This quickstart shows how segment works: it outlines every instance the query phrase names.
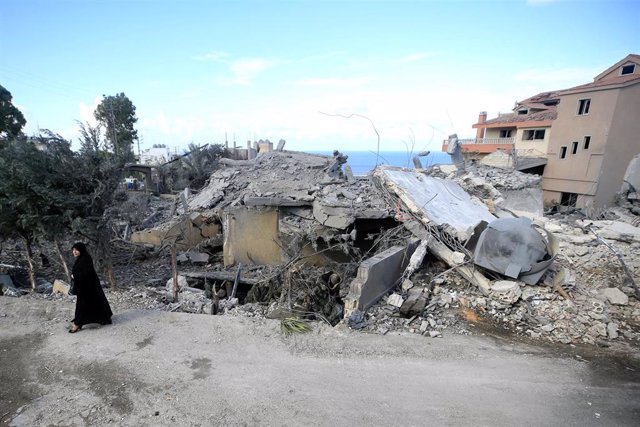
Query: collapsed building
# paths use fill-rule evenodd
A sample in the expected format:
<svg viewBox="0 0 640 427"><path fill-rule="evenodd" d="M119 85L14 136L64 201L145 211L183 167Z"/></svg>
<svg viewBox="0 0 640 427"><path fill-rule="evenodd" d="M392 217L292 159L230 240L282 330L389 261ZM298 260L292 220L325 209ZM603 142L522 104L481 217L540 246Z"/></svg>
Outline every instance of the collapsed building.
<svg viewBox="0 0 640 427"><path fill-rule="evenodd" d="M591 212L564 209L542 212L541 177L479 164L437 165L424 169L415 161L416 170L381 165L365 176L353 176L346 157L336 151L332 157L280 150L259 153L254 159L224 158L201 191L157 196L136 193L147 205L136 205L133 193L122 210L129 213L116 221L123 233L116 242L122 250L120 275L130 288L126 291L111 290L110 300L134 296L136 307L197 313L317 319L375 333L406 332L436 337L449 333L472 333L472 328L497 327L534 338L569 344L582 343L605 345L640 343L640 307L637 283L640 267L640 242L637 161L628 169L617 207ZM24 293L14 282L25 281L23 270L0 264L0 286L6 296ZM45 298L64 298L65 287L56 281L52 294L42 291Z"/></svg>
<svg viewBox="0 0 640 427"><path fill-rule="evenodd" d="M135 232L130 239L138 244L175 247L182 252L178 257L182 262L177 277L167 282L167 290L181 291L177 302L166 296L167 308L198 312L258 311L272 317L291 315L325 320L332 324L344 321L354 328L385 332L395 328L437 337L451 324L438 316L440 309L472 310L524 334L567 343L579 341L594 343L623 337L637 341L640 316L637 288L638 262L632 255L640 244L640 238L633 212L620 208L613 221L557 220L542 214L540 177L469 164L462 172L454 165L437 165L428 169L406 169L380 165L367 176L352 176L347 158L336 151L333 157L286 151L264 152L252 160L223 159L221 168L212 174L207 185L198 194L183 194L177 199L170 219L155 227ZM591 259L592 265L608 258L609 264L594 266L589 278L576 271L574 260L597 250L601 259ZM625 242L617 255L605 241ZM590 249L574 248L576 241Z"/></svg>

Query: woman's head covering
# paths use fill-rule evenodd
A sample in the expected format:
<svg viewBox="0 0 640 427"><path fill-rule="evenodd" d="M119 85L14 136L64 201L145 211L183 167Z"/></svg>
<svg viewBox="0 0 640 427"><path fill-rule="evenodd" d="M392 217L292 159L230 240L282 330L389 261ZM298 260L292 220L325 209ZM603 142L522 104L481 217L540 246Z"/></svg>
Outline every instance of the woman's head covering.
<svg viewBox="0 0 640 427"><path fill-rule="evenodd" d="M80 255L80 256L84 255L88 253L87 249L84 243L80 242L76 242L72 247L72 249L75 249L79 251Z"/></svg>

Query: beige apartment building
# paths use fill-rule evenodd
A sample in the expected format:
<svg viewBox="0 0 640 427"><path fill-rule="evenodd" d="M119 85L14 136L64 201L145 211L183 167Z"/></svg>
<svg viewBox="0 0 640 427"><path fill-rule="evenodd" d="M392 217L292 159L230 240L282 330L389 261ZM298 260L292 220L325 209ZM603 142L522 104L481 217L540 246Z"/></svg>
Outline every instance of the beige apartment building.
<svg viewBox="0 0 640 427"><path fill-rule="evenodd" d="M487 160L490 153L505 153L501 157L517 169L543 173L543 197L546 207L558 204L578 207L602 208L613 204L617 194L621 190L626 169L633 157L640 153L640 55L630 54L594 78L593 82L567 89L542 93L516 103L513 112L488 120L485 112L480 113L478 122L472 126L477 130L476 138L462 141L464 151L481 153ZM531 163L537 158L542 161Z"/></svg>
<svg viewBox="0 0 640 427"><path fill-rule="evenodd" d="M560 91L560 101L557 107L557 116L552 125L552 137L549 142L547 160L543 176L544 201L546 205L559 204L581 207L601 208L613 204L617 193L621 190L624 174L631 159L640 152L640 56L632 53L597 76L591 83Z"/></svg>

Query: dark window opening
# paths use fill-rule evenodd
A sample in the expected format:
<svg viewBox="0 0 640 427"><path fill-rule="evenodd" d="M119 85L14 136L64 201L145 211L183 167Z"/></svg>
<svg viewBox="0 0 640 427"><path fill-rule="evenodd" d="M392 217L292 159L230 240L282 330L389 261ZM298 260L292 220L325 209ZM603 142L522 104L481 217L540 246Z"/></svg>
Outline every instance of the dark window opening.
<svg viewBox="0 0 640 427"><path fill-rule="evenodd" d="M528 110L518 110L518 114L520 115L524 115L528 114Z"/></svg>
<svg viewBox="0 0 640 427"><path fill-rule="evenodd" d="M560 203L562 206L575 207L577 202L578 194L574 193L565 193L563 192L561 196L561 203Z"/></svg>
<svg viewBox="0 0 640 427"><path fill-rule="evenodd" d="M562 146L560 149L560 159L565 159L567 154L567 148L566 146Z"/></svg>
<svg viewBox="0 0 640 427"><path fill-rule="evenodd" d="M578 115L585 115L589 113L590 103L590 99L580 99L579 102L578 111Z"/></svg>
<svg viewBox="0 0 640 427"><path fill-rule="evenodd" d="M539 129L537 130L526 130L523 135L523 140L540 140L544 139L545 134L545 130L543 129Z"/></svg>
<svg viewBox="0 0 640 427"><path fill-rule="evenodd" d="M510 129L506 129L508 130L500 130L500 138L510 138L512 135L512 130Z"/></svg>
<svg viewBox="0 0 640 427"><path fill-rule="evenodd" d="M583 145L583 149L587 150L588 149L589 149L590 144L591 136L585 136L584 138Z"/></svg>
<svg viewBox="0 0 640 427"><path fill-rule="evenodd" d="M573 141L572 144L571 154L577 154L578 148L578 141Z"/></svg>
<svg viewBox="0 0 640 427"><path fill-rule="evenodd" d="M621 69L621 75L624 75L633 74L635 70L635 64L631 64L627 65L624 65Z"/></svg>

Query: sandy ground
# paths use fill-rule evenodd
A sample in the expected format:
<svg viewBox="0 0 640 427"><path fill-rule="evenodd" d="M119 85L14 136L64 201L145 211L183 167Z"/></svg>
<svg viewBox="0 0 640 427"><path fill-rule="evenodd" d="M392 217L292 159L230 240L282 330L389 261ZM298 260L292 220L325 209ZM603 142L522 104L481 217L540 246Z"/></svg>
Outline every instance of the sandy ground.
<svg viewBox="0 0 640 427"><path fill-rule="evenodd" d="M113 325L68 334L67 330L74 306L72 302L0 297L0 424L18 426L200 426L245 425L284 426L420 426L425 425L486 426L637 426L640 419L640 364L637 359L620 358L607 354L587 354L568 347L564 350L535 347L494 337L449 335L435 339L414 335L376 335L354 332L341 325L335 328L315 323L312 333L285 337L279 330L279 321L237 317L200 315L140 310L116 311Z"/></svg>

